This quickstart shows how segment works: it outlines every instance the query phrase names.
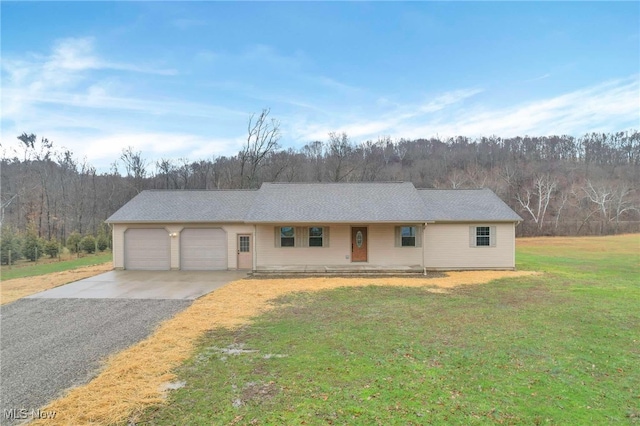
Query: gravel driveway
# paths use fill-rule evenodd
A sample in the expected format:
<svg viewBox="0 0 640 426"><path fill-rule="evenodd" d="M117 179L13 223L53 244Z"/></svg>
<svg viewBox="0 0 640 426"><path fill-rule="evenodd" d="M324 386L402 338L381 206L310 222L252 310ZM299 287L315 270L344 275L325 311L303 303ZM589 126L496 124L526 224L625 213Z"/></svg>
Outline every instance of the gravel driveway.
<svg viewBox="0 0 640 426"><path fill-rule="evenodd" d="M60 395L66 389L87 382L99 371L100 360L141 340L150 334L158 323L171 317L191 304L193 300L103 299L21 299L0 308L1 327L0 344L0 424L12 424L8 410L36 410Z"/></svg>

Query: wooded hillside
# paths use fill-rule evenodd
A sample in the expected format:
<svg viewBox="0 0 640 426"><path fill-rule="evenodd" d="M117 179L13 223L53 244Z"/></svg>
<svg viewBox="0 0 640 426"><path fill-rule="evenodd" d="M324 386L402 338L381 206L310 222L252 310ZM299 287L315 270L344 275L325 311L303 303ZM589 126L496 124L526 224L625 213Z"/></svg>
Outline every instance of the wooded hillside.
<svg viewBox="0 0 640 426"><path fill-rule="evenodd" d="M23 152L7 154L2 159L2 227L23 233L29 226L42 238L64 242L72 231L95 235L105 231L103 221L140 191L147 189L214 189L257 188L264 181L308 182L391 181L411 181L419 188L490 188L525 219L517 228L518 235L574 235L636 232L640 231L640 133L635 130L604 134L596 133L575 137L570 135L504 138L499 137L399 140L354 141L345 134L330 134L327 140L310 142L301 149L279 149L279 123L269 119L267 109L256 119L251 121L245 147L236 156L199 159L162 159L152 162L130 147L114 162L109 173L98 173L92 165L76 158L72 152L59 150L53 142L27 134L19 135Z"/></svg>

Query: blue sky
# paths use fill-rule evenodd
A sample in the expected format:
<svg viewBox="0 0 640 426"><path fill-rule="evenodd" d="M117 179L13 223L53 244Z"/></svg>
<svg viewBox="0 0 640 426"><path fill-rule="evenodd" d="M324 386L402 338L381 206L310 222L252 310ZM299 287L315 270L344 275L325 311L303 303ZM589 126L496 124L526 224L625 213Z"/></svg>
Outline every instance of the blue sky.
<svg viewBox="0 0 640 426"><path fill-rule="evenodd" d="M16 136L25 132L47 137L104 170L130 145L150 160L185 157L193 159L235 154L244 142L249 117L267 107L281 124L283 147L299 148L314 140L326 140L329 131L346 132L356 143L388 136L394 139L438 136L500 136L566 134L578 136L591 131L615 131L640 127L640 2L480 2L332 3L264 2L67 2L1 2L2 147L7 153L16 146Z"/></svg>

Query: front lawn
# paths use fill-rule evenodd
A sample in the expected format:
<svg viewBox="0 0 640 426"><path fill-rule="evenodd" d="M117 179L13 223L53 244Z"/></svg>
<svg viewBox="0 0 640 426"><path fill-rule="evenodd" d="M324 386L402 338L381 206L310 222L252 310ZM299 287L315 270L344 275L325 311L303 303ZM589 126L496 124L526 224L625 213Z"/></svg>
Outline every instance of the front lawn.
<svg viewBox="0 0 640 426"><path fill-rule="evenodd" d="M56 259L42 259L37 263L33 262L21 261L19 265L13 265L10 267L6 265L2 265L0 274L3 281L12 279L43 275L75 269L83 267L112 262L112 252L103 252L94 254L86 254L81 257L73 258L66 260L59 261Z"/></svg>
<svg viewBox="0 0 640 426"><path fill-rule="evenodd" d="M606 237L594 242L587 239L530 239L518 241L519 268L548 271L542 275L500 280L485 285L456 287L442 294L418 288L378 287L343 288L315 293L296 293L278 298L279 308L260 315L250 324L235 330L221 328L211 331L200 343L199 350L177 373L186 386L171 392L168 403L147 410L138 424L488 424L587 424L640 423L640 293L638 251L639 236Z"/></svg>

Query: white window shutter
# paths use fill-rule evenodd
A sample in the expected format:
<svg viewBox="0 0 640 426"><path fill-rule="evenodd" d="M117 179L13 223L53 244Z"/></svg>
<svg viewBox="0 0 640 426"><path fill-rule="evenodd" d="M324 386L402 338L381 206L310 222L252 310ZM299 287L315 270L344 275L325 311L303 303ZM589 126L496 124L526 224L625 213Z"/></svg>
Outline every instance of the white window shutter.
<svg viewBox="0 0 640 426"><path fill-rule="evenodd" d="M329 227L323 227L323 247L328 247L330 246L329 235Z"/></svg>
<svg viewBox="0 0 640 426"><path fill-rule="evenodd" d="M281 247L281 231L280 227L274 227L274 243L275 247Z"/></svg>
<svg viewBox="0 0 640 426"><path fill-rule="evenodd" d="M476 227L474 226L470 226L469 229L469 246L472 247L476 247Z"/></svg>
<svg viewBox="0 0 640 426"><path fill-rule="evenodd" d="M496 247L497 239L497 233L496 226L490 226L490 246L492 247Z"/></svg>
<svg viewBox="0 0 640 426"><path fill-rule="evenodd" d="M400 226L396 226L395 229L395 247L401 247L402 243L401 242L401 228Z"/></svg>

